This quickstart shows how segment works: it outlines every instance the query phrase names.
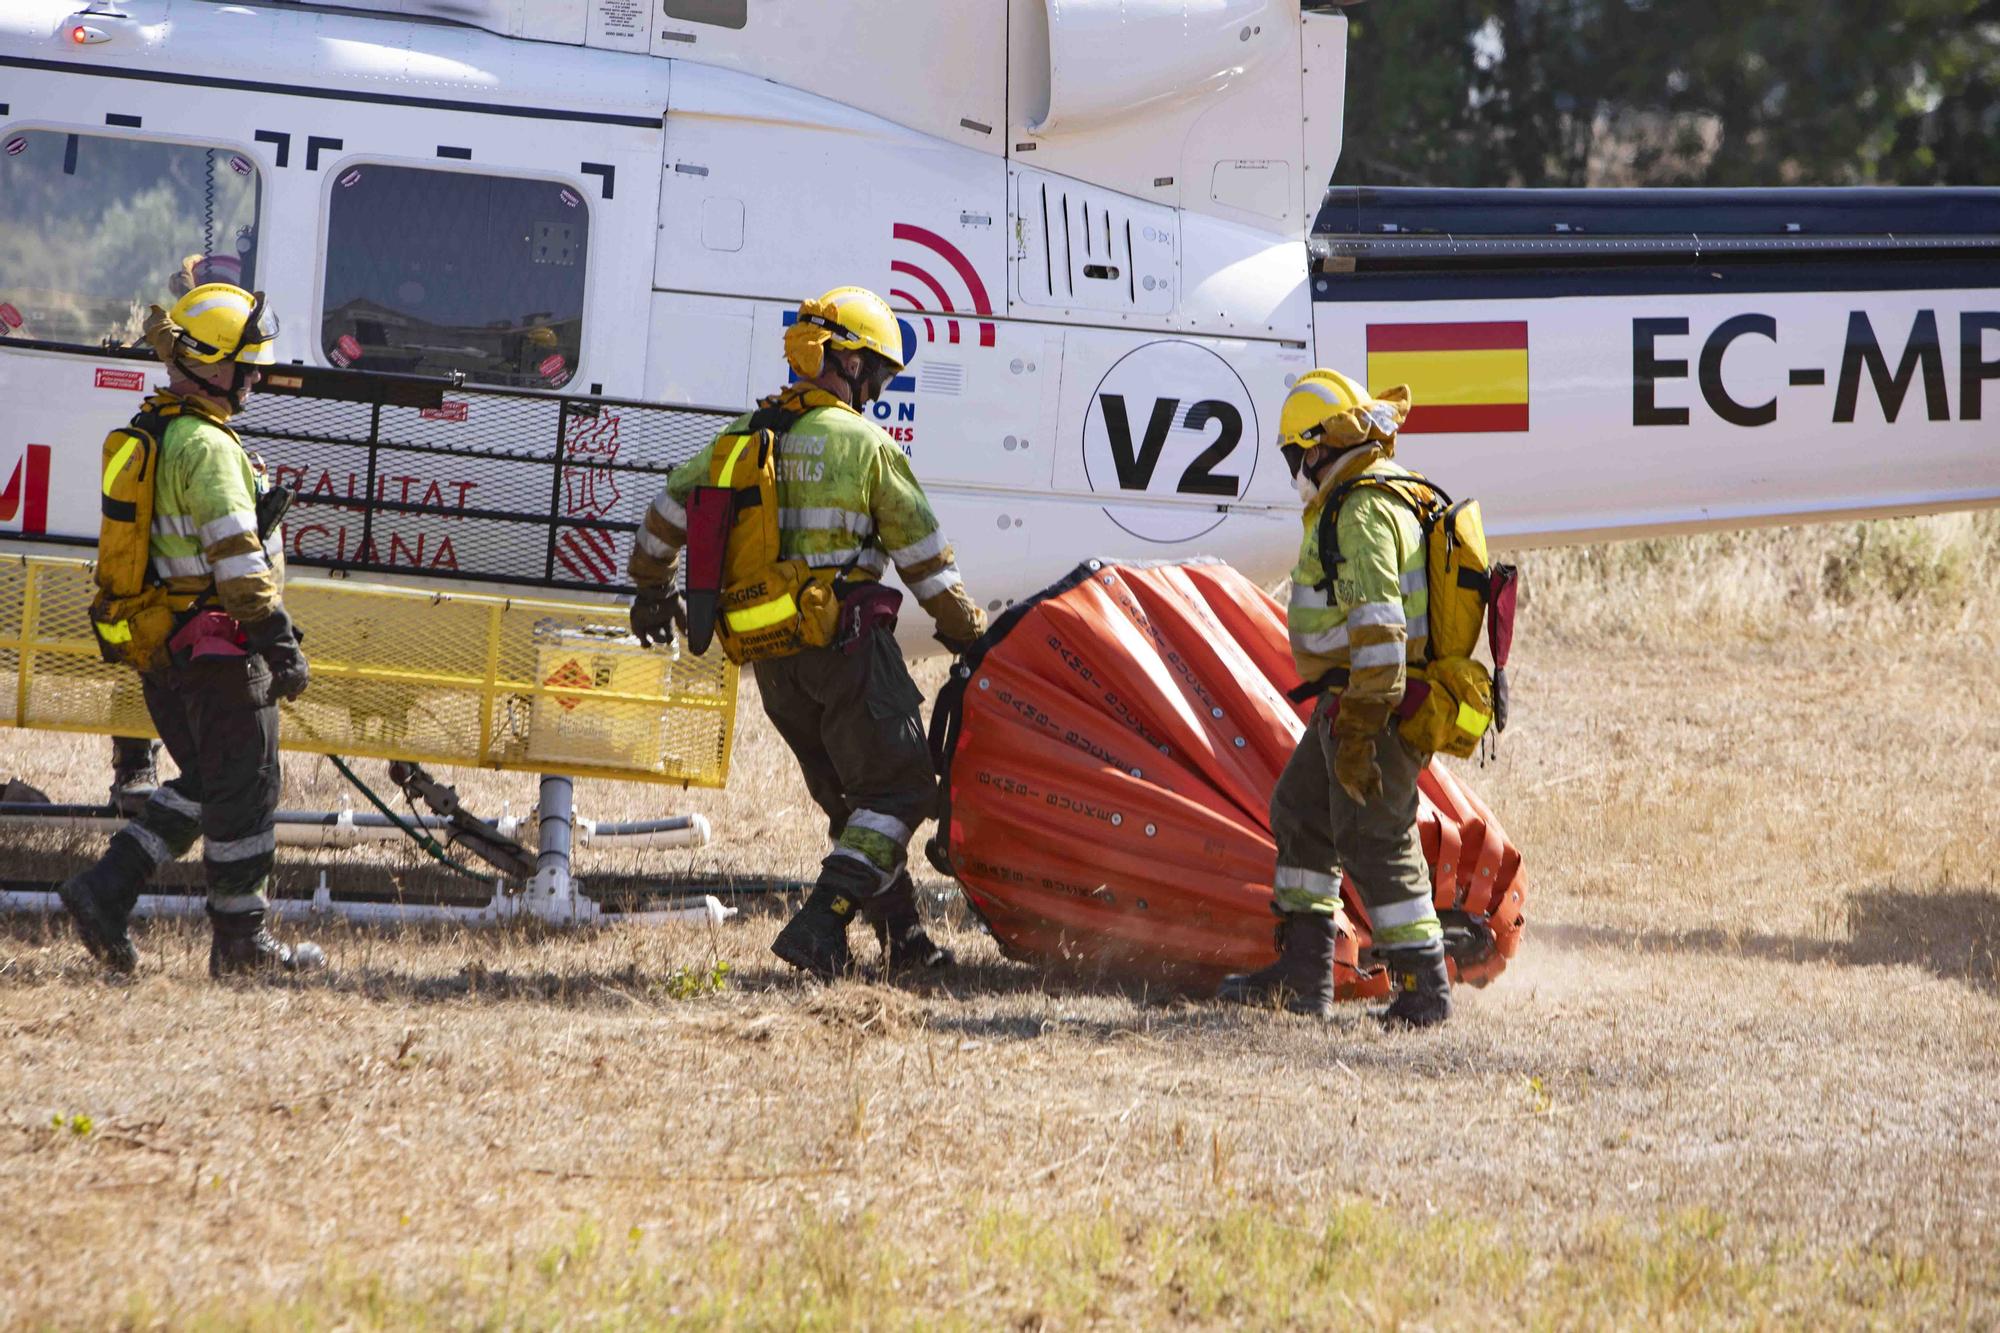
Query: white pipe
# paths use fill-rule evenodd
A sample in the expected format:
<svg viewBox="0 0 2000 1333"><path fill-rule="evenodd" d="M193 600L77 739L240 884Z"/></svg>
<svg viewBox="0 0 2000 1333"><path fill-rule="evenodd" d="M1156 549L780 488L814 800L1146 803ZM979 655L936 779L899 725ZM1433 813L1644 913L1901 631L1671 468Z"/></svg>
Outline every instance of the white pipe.
<svg viewBox="0 0 2000 1333"><path fill-rule="evenodd" d="M303 908L307 916L336 916L350 923L398 925L445 922L468 925L493 925L515 919L533 918L556 924L581 925L696 923L720 924L739 912L710 894L673 900L667 907L643 912L606 912L589 899L575 895L564 904L529 894L506 894L496 885L495 897L483 906L336 901L331 898L322 872L320 885L310 903L281 899L271 901L274 917ZM148 894L140 897L132 915L143 918L193 917L205 913L205 893L196 888L186 895ZM63 910L57 893L0 891L0 911L50 913Z"/></svg>
<svg viewBox="0 0 2000 1333"><path fill-rule="evenodd" d="M274 830L278 844L290 846L347 848L367 843L387 843L405 839L405 833L377 813L281 811L276 814ZM640 848L680 848L706 846L712 838L712 827L704 815L694 814L650 821L604 822L575 818L576 845L587 846L599 841ZM69 813L78 807L49 807L66 813L26 814L18 808L0 812L0 829L27 824L38 831L51 830L112 835L130 821L123 815ZM417 826L436 837L448 837L453 830L448 821L427 814ZM500 834L511 837L519 832L521 820L502 820Z"/></svg>

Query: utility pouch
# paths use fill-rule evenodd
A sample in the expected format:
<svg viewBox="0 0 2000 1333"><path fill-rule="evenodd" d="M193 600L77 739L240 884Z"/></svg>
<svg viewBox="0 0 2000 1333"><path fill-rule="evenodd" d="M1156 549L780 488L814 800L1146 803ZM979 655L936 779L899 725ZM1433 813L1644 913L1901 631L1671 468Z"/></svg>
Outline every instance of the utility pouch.
<svg viewBox="0 0 2000 1333"><path fill-rule="evenodd" d="M720 623L725 654L737 665L794 654L810 648L825 647L834 640L841 609L827 580L815 577L803 561L792 559L766 566L758 577L724 588L720 596Z"/></svg>
<svg viewBox="0 0 2000 1333"><path fill-rule="evenodd" d="M88 610L102 661L144 672L160 669L168 664L167 642L174 631L175 616L165 589L154 585L129 598L108 598L101 590L93 599Z"/></svg>
<svg viewBox="0 0 2000 1333"><path fill-rule="evenodd" d="M244 633L238 621L224 612L217 610L207 610L192 616L167 641L174 662L180 663L211 658L239 658L249 656Z"/></svg>
<svg viewBox="0 0 2000 1333"><path fill-rule="evenodd" d="M840 600L839 625L832 645L850 655L864 651L876 628L894 629L903 597L902 591L877 583L866 583L854 587Z"/></svg>
<svg viewBox="0 0 2000 1333"><path fill-rule="evenodd" d="M1415 710L1398 725L1401 737L1420 751L1444 753L1459 758L1471 758L1494 719L1495 708L1492 679L1485 666L1472 658L1460 656L1435 660L1424 669L1428 689Z"/></svg>

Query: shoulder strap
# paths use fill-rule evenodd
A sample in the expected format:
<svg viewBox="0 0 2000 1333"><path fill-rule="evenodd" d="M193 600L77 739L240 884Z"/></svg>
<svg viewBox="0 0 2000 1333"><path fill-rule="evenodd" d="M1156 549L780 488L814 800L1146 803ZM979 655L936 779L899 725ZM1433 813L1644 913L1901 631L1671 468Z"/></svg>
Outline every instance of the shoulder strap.
<svg viewBox="0 0 2000 1333"><path fill-rule="evenodd" d="M1344 559L1339 549L1337 526L1339 514L1346 501L1358 490L1365 488L1382 490L1409 508L1421 521L1422 513L1415 503L1391 483L1404 479L1376 474L1363 474L1338 485L1328 496L1320 512L1318 527L1322 580L1317 586L1322 590L1330 590L1337 569ZM1410 478L1420 484L1429 484L1420 478Z"/></svg>

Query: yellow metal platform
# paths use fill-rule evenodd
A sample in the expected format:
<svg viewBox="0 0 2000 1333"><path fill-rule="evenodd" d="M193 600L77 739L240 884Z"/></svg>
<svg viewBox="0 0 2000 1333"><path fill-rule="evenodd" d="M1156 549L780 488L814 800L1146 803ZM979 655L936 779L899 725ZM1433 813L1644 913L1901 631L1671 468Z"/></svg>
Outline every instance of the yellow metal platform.
<svg viewBox="0 0 2000 1333"><path fill-rule="evenodd" d="M318 578L293 578L285 584L285 603L304 635L313 681L306 695L282 707L284 749L720 788L726 780L737 694L737 671L717 648L697 659L680 650L643 650L627 634L623 607L467 593L439 593ZM40 729L152 736L136 674L101 662L87 616L93 566L85 560L17 555L0 559L0 724Z"/></svg>

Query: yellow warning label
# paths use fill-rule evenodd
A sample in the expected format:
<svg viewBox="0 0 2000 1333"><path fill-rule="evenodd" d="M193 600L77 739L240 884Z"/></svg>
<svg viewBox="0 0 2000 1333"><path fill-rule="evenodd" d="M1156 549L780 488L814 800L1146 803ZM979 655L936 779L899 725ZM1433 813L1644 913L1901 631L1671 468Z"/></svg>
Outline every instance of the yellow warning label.
<svg viewBox="0 0 2000 1333"><path fill-rule="evenodd" d="M286 607L304 631L313 680L306 695L282 706L285 749L715 787L726 781L738 677L718 647L698 659L683 650L643 649L629 636L623 606L359 585L343 580L294 578L284 588ZM17 556L0 561L0 724L50 730L152 736L136 673L101 661L88 620L92 565L84 560Z"/></svg>

